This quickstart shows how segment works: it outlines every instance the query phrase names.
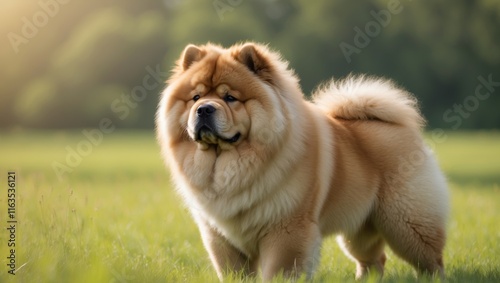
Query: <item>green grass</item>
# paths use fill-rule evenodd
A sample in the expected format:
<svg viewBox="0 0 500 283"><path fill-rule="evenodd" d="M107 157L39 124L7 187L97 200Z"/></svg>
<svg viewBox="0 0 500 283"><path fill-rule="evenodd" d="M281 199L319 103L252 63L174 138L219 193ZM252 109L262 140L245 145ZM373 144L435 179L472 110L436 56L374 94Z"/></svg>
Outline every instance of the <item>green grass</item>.
<svg viewBox="0 0 500 283"><path fill-rule="evenodd" d="M202 244L198 232L186 209L171 187L152 132L118 132L104 136L102 143L92 148L92 152L77 166L60 181L52 167L53 161L64 163L67 154L65 146L75 149L84 136L79 132L16 132L0 134L0 220L5 226L7 214L7 172L12 170L17 173L17 225L16 238L17 274L13 276L7 273L7 240L9 235L6 229L0 230L0 282L218 282ZM445 254L447 277L450 282L500 282L500 133L447 133L447 140L436 144L436 151L440 161L449 178L452 197L452 214L449 224L449 236ZM341 252L332 236L324 241L321 262L314 279L318 282L340 282L353 281L355 266ZM415 282L413 269L390 252L383 282ZM231 277L229 281L239 281Z"/></svg>

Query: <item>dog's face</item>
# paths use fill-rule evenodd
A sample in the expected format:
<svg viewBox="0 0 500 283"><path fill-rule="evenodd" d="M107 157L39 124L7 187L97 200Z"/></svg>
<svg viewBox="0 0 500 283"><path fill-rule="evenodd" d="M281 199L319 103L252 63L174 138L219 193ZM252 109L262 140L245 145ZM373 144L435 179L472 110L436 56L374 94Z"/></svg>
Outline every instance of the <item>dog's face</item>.
<svg viewBox="0 0 500 283"><path fill-rule="evenodd" d="M169 117L176 120L169 121L168 125L174 127L169 130L180 135L185 135L198 145L198 149L205 150L212 148L223 149L232 148L251 139L257 140L255 136L258 129L264 129L269 127L269 121L274 120L279 116L279 101L270 81L269 71L273 68L267 64L266 58L259 53L259 47L252 44L248 44L230 49L224 49L211 45L199 47L190 44L183 52L171 81L173 82L169 88L169 102L166 110Z"/></svg>
<svg viewBox="0 0 500 283"><path fill-rule="evenodd" d="M211 89L200 82L192 93L192 106L190 107L187 127L187 131L191 139L199 143L202 148L207 148L212 145L218 145L224 147L237 144L241 139L245 139L248 134L250 123L250 118L246 109L245 105L247 98L240 92L226 84L221 84Z"/></svg>

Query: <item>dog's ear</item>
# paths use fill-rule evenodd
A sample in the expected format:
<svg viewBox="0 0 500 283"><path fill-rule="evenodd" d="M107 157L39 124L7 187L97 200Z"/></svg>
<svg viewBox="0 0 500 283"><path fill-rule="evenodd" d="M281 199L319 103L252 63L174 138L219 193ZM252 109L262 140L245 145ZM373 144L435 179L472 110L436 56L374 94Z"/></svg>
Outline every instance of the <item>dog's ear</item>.
<svg viewBox="0 0 500 283"><path fill-rule="evenodd" d="M262 75L265 71L269 69L269 65L268 62L262 53L261 49L256 44L250 43L245 43L241 48L237 54L236 59L247 67L249 70L258 75Z"/></svg>
<svg viewBox="0 0 500 283"><path fill-rule="evenodd" d="M195 45L190 44L184 49L180 62L180 64L185 72L192 64L198 61L199 61L205 56L206 52Z"/></svg>
<svg viewBox="0 0 500 283"><path fill-rule="evenodd" d="M273 84L273 78L272 73L273 67L269 58L272 55L265 46L260 45L252 43L246 43L239 48L233 56L238 61L244 65L252 72L257 75L261 79L269 83Z"/></svg>

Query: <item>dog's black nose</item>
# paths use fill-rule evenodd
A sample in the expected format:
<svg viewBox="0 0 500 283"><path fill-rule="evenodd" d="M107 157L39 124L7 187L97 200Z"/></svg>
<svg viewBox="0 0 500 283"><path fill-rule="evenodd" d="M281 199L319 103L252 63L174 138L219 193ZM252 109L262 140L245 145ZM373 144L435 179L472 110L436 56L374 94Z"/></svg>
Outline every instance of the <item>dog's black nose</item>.
<svg viewBox="0 0 500 283"><path fill-rule="evenodd" d="M198 107L196 112L198 117L207 117L211 116L211 114L215 112L216 108L209 104L205 104Z"/></svg>

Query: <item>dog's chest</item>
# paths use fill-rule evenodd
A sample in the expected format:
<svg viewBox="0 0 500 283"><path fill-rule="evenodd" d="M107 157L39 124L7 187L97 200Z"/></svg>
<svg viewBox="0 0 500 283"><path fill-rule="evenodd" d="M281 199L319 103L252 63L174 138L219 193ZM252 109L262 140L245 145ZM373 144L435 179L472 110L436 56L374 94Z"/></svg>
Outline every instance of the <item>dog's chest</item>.
<svg viewBox="0 0 500 283"><path fill-rule="evenodd" d="M258 252L258 247L261 236L262 226L260 229L256 228L255 230L251 229L247 229L243 226L238 223L232 222L220 223L222 222L217 223L217 228L224 236L229 242L245 254L250 257L255 256Z"/></svg>

